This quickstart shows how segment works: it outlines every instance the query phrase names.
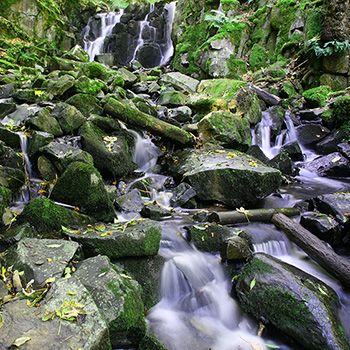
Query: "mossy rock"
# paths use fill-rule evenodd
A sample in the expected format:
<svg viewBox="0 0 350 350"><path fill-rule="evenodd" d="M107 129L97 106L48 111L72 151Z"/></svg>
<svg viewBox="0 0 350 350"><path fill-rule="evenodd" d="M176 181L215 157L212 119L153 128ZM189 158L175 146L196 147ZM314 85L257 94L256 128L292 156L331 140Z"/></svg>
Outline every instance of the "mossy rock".
<svg viewBox="0 0 350 350"><path fill-rule="evenodd" d="M159 97L158 102L160 105L169 106L182 106L186 104L186 97L182 92L176 91L165 91L161 93Z"/></svg>
<svg viewBox="0 0 350 350"><path fill-rule="evenodd" d="M8 188L1 186L0 187L0 218L2 218L6 208L9 206L11 199L11 192Z"/></svg>
<svg viewBox="0 0 350 350"><path fill-rule="evenodd" d="M100 63L96 62L90 62L82 65L81 70L81 74L86 76L91 79L99 79L103 81L107 81L113 74L113 71L108 68L108 67Z"/></svg>
<svg viewBox="0 0 350 350"><path fill-rule="evenodd" d="M244 268L238 279L236 287L239 301L245 311L251 314L258 320L265 319L278 329L291 337L302 346L311 349L327 350L332 349L340 349L344 350L349 348L349 344L338 316L338 311L340 306L338 298L335 292L323 282L293 266L287 264L266 254L258 253L253 258Z"/></svg>
<svg viewBox="0 0 350 350"><path fill-rule="evenodd" d="M94 166L80 162L72 162L58 180L52 191L52 198L57 201L79 207L82 211L92 216L98 220L105 221L112 221L115 217L113 205L109 198L100 174Z"/></svg>
<svg viewBox="0 0 350 350"><path fill-rule="evenodd" d="M235 98L235 102L233 106L236 107L236 111L241 114L252 124L256 124L260 122L262 117L262 112L260 103L260 99L258 98L257 94L247 89L243 88L236 93ZM228 106L232 108L231 105Z"/></svg>
<svg viewBox="0 0 350 350"><path fill-rule="evenodd" d="M89 79L88 77L82 76L76 81L75 86L76 92L79 93L89 94L95 96L99 94L102 90L106 88L106 84L102 81L98 79Z"/></svg>
<svg viewBox="0 0 350 350"><path fill-rule="evenodd" d="M254 44L251 51L249 59L249 63L250 67L252 70L256 70L261 68L267 66L267 65L269 61L269 55L265 48L258 44Z"/></svg>
<svg viewBox="0 0 350 350"><path fill-rule="evenodd" d="M93 222L90 218L74 211L58 205L48 198L39 197L32 200L25 206L23 211L17 219L17 223L28 223L37 230L39 236L45 237L60 236L59 232L61 231L62 226L67 226L72 227L84 225Z"/></svg>
<svg viewBox="0 0 350 350"><path fill-rule="evenodd" d="M25 175L23 171L18 169L13 168L0 165L0 186L6 187L12 191L12 193L18 193L24 184L25 182Z"/></svg>
<svg viewBox="0 0 350 350"><path fill-rule="evenodd" d="M69 98L66 102L67 103L75 107L87 118L92 114L102 115L103 110L99 103L99 100L93 96L92 96L88 94L84 94L80 93L73 96Z"/></svg>
<svg viewBox="0 0 350 350"><path fill-rule="evenodd" d="M34 117L30 118L27 124L33 129L49 133L56 137L62 136L63 132L60 125L55 117L53 117L50 108L42 108Z"/></svg>
<svg viewBox="0 0 350 350"><path fill-rule="evenodd" d="M127 222L124 224L115 224L99 225L92 227L81 228L80 230L66 230L65 234L72 239L82 244L84 252L87 256L94 256L99 254L107 256L112 259L127 257L142 257L153 256L157 254L160 246L161 232L161 227L159 223L146 219L133 222Z"/></svg>
<svg viewBox="0 0 350 350"><path fill-rule="evenodd" d="M145 335L146 327L144 315L144 307L141 296L141 286L128 275L119 267L112 264L107 256L98 256L83 261L79 266L74 276L87 288L108 325L111 341L113 348L128 348L132 346L137 346L140 341Z"/></svg>
<svg viewBox="0 0 350 350"><path fill-rule="evenodd" d="M213 79L209 80L202 80L197 89L197 92L202 93L207 95L211 98L219 98L227 100L231 100L233 98L240 88L246 86L246 82L238 80L228 79Z"/></svg>
<svg viewBox="0 0 350 350"><path fill-rule="evenodd" d="M337 98L334 102L331 107L332 112L332 116L335 122L336 126L340 127L341 126L350 121L350 95L345 95L347 96L342 96Z"/></svg>
<svg viewBox="0 0 350 350"><path fill-rule="evenodd" d="M141 341L139 345L138 350L167 350L167 349L154 335L150 334L146 334L144 338Z"/></svg>
<svg viewBox="0 0 350 350"><path fill-rule="evenodd" d="M327 99L332 90L329 86L321 85L321 86L309 89L304 91L302 95L306 101L308 107L313 108L322 107L326 105Z"/></svg>
<svg viewBox="0 0 350 350"><path fill-rule="evenodd" d="M52 114L57 120L60 126L65 134L74 134L75 131L79 129L81 125L85 122L86 118L84 116L77 108L70 104L61 102L56 105L52 113Z"/></svg>

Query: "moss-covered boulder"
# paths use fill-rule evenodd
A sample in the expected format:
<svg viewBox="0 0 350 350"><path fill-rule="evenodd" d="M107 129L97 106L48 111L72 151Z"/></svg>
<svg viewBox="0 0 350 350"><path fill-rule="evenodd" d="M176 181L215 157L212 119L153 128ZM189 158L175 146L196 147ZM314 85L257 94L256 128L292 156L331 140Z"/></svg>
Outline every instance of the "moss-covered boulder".
<svg viewBox="0 0 350 350"><path fill-rule="evenodd" d="M136 169L136 165L133 161L132 149L134 141L130 134L124 131L120 131L110 136L92 123L90 122L86 122L79 131L80 136L83 149L93 156L95 167L105 176L114 179L118 179L126 176Z"/></svg>
<svg viewBox="0 0 350 350"><path fill-rule="evenodd" d="M349 348L349 344L338 317L338 311L340 306L338 298L335 292L320 280L294 267L265 254L256 254L252 260L244 268L238 280L236 288L239 300L244 310L250 313L257 319L263 319L269 321L272 325L292 338L302 346L309 349L329 350L334 349L344 350Z"/></svg>
<svg viewBox="0 0 350 350"><path fill-rule="evenodd" d="M309 89L304 91L302 95L307 103L307 107L312 108L322 107L325 106L328 96L331 91L331 88L327 86L323 85L321 85L321 86Z"/></svg>
<svg viewBox="0 0 350 350"><path fill-rule="evenodd" d="M282 182L282 178L281 174L278 170L268 167L256 159L252 157L235 150L211 149L203 149L201 150L188 150L178 153L174 159L175 163L172 169L175 175L183 178L195 189L198 198L204 201L214 201L221 202L230 206L234 207L254 205L258 200L263 198L277 190Z"/></svg>
<svg viewBox="0 0 350 350"><path fill-rule="evenodd" d="M23 169L23 158L16 152L10 147L6 146L5 142L0 141L0 165L3 166L12 168L17 169Z"/></svg>
<svg viewBox="0 0 350 350"><path fill-rule="evenodd" d="M53 79L48 81L47 84L47 92L50 97L55 98L61 98L74 86L75 82L75 80L73 76L67 74L61 76L57 79Z"/></svg>
<svg viewBox="0 0 350 350"><path fill-rule="evenodd" d="M240 89L247 85L244 81L229 79L211 79L209 80L202 80L197 89L197 92L205 94L213 98L219 98L227 100L231 100Z"/></svg>
<svg viewBox="0 0 350 350"><path fill-rule="evenodd" d="M63 134L61 127L57 120L54 116L52 116L51 110L48 108L43 108L33 117L28 121L28 124L32 129L41 131L49 133L55 136L55 137L62 136Z"/></svg>
<svg viewBox="0 0 350 350"><path fill-rule="evenodd" d="M145 334L146 326L144 316L144 307L141 296L141 286L128 275L119 267L111 264L110 260L105 256L98 256L86 260L81 263L74 275L84 286L90 293L95 302L108 325L111 341L113 348L127 348L133 346L137 346Z"/></svg>
<svg viewBox="0 0 350 350"><path fill-rule="evenodd" d="M0 187L0 218L2 218L6 208L9 206L11 199L11 192L8 188L1 186Z"/></svg>
<svg viewBox="0 0 350 350"><path fill-rule="evenodd" d="M189 93L193 93L197 91L196 90L199 84L198 80L184 74L177 72L171 72L162 75L161 82L166 85L169 85L175 88L175 89Z"/></svg>
<svg viewBox="0 0 350 350"><path fill-rule="evenodd" d="M14 193L18 193L20 189L21 189L25 182L25 175L23 171L21 170L10 167L2 166L0 164L0 185L8 188Z"/></svg>
<svg viewBox="0 0 350 350"><path fill-rule="evenodd" d="M66 103L58 103L55 107L52 114L57 120L60 126L65 134L72 134L79 129L81 125L85 122L86 119L82 113L78 109L73 106Z"/></svg>
<svg viewBox="0 0 350 350"><path fill-rule="evenodd" d="M105 255L112 259L124 257L138 257L153 256L157 254L159 249L161 236L161 227L159 223L146 219L133 222L134 221L117 224L101 224L90 227L82 228L78 230L65 229L65 234L72 239L82 244L84 252L88 256L93 256L98 254Z"/></svg>
<svg viewBox="0 0 350 350"><path fill-rule="evenodd" d="M56 235L57 237L57 232L61 231L62 226L80 226L86 224L91 223L91 219L88 217L77 212L56 204L50 199L42 197L39 197L32 200L25 206L23 211L17 219L17 223L28 223L37 230L37 235L44 237Z"/></svg>
<svg viewBox="0 0 350 350"><path fill-rule="evenodd" d="M75 107L87 118L92 114L94 114L101 115L103 110L102 111L102 107L100 107L99 102L97 98L88 94L87 94L80 93L73 96L66 100L66 104L67 103Z"/></svg>
<svg viewBox="0 0 350 350"><path fill-rule="evenodd" d="M217 143L227 147L243 149L248 147L251 142L251 134L249 121L241 116L227 111L218 111L216 112L212 112L203 118L198 124L198 130L203 143Z"/></svg>
<svg viewBox="0 0 350 350"><path fill-rule="evenodd" d="M182 92L176 91L165 91L160 94L158 101L159 104L161 105L174 107L178 106L182 106L186 104L186 97Z"/></svg>
<svg viewBox="0 0 350 350"><path fill-rule="evenodd" d="M95 79L99 79L103 81L106 81L112 74L113 76L113 71L103 64L96 62L88 62L90 63L86 63L81 66L81 74L87 76L88 78Z"/></svg>
<svg viewBox="0 0 350 350"><path fill-rule="evenodd" d="M57 347L71 349L97 350L111 350L108 327L103 317L90 294L83 284L73 277L66 279L61 279L52 285L50 290L43 301L35 307L29 307L26 300L17 300L7 303L3 310L4 325L0 330L0 348L5 349L10 348L16 339L27 340L21 347L24 350L33 350L40 349L55 350ZM71 312L75 313L75 317L68 317Z"/></svg>
<svg viewBox="0 0 350 350"><path fill-rule="evenodd" d="M75 90L79 93L89 94L95 96L99 94L106 86L106 84L102 81L98 79L90 79L84 76L82 76L76 81L75 86Z"/></svg>
<svg viewBox="0 0 350 350"><path fill-rule="evenodd" d="M347 123L349 123L350 119L350 95L345 95L347 96L342 96L337 98L334 102L332 106L332 118L334 119L335 125L339 127Z"/></svg>
<svg viewBox="0 0 350 350"><path fill-rule="evenodd" d="M70 164L62 175L58 180L52 191L52 198L57 201L79 207L84 212L99 220L106 221L112 221L115 215L113 205L107 194L101 175L93 165L80 162L75 162Z"/></svg>
<svg viewBox="0 0 350 350"><path fill-rule="evenodd" d="M48 278L53 278L61 277L66 267L76 254L79 247L78 243L70 241L49 239L24 238L16 245L8 250L3 261L3 266L9 266L14 265L14 268L20 271L24 271L24 277L27 284L33 278L35 287L43 286Z"/></svg>

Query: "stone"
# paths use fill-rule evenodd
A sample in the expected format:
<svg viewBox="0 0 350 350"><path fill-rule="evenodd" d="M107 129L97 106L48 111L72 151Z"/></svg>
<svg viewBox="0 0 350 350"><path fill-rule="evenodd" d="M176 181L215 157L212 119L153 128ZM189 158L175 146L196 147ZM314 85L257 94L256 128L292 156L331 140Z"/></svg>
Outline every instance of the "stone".
<svg viewBox="0 0 350 350"><path fill-rule="evenodd" d="M62 346L67 349L102 350L111 350L108 327L92 297L85 287L76 278L72 277L68 279L61 279L53 284L45 299L36 307L28 307L25 300L17 300L7 303L3 311L3 316L6 321L4 325L0 330L0 348L6 349L11 347L15 340L25 336L31 339L22 346L22 349L31 350L43 349L52 350ZM64 305L70 310L77 305L82 305L82 313L73 321L64 320L57 316L44 322L42 318L48 318L48 315L56 315L56 311L61 309Z"/></svg>
<svg viewBox="0 0 350 350"><path fill-rule="evenodd" d="M225 261L235 261L246 260L252 257L252 252L248 240L238 235L224 239L223 244L221 250L221 258Z"/></svg>
<svg viewBox="0 0 350 350"><path fill-rule="evenodd" d="M226 100L230 101L234 98L236 94L242 87L246 86L245 82L239 80L227 79L211 79L209 80L202 80L198 86L197 91L198 93L205 94L212 98L217 98Z"/></svg>
<svg viewBox="0 0 350 350"><path fill-rule="evenodd" d="M21 170L3 166L0 165L0 186L3 186L11 190L14 194L19 192L25 182L25 175L23 171Z"/></svg>
<svg viewBox="0 0 350 350"><path fill-rule="evenodd" d="M88 94L95 96L99 95L99 94L103 93L102 90L106 89L106 84L102 81L98 79L90 79L85 76L81 76L76 82L75 85L75 89L77 93L81 93Z"/></svg>
<svg viewBox="0 0 350 350"><path fill-rule="evenodd" d="M256 93L250 90L244 89L240 89L237 93L235 97L237 108L237 112L242 115L252 124L256 124L260 122L262 117L262 113L259 99Z"/></svg>
<svg viewBox="0 0 350 350"><path fill-rule="evenodd" d="M15 90L15 83L10 83L8 84L0 85L0 99L6 99L12 97L13 94Z"/></svg>
<svg viewBox="0 0 350 350"><path fill-rule="evenodd" d="M162 269L166 260L162 256L158 255L146 257L137 257L119 258L114 262L121 266L125 270L139 283L142 288L142 297L146 310L149 310L161 300L160 285Z"/></svg>
<svg viewBox="0 0 350 350"><path fill-rule="evenodd" d="M125 82L126 85L129 86L133 84L138 80L137 75L129 71L126 68L122 67L124 68L119 68L117 72L122 78Z"/></svg>
<svg viewBox="0 0 350 350"><path fill-rule="evenodd" d="M263 319L292 338L302 346L306 348L323 350L336 349L345 349L349 348L348 340L338 318L339 301L335 292L323 282L308 274L296 268L266 254L256 253L253 258L243 269L236 286L237 295L243 310L251 314L258 320Z"/></svg>
<svg viewBox="0 0 350 350"><path fill-rule="evenodd" d="M321 154L327 155L327 154L338 151L338 144L342 142L346 137L346 132L342 129L338 130L333 131L319 142L315 145L315 149Z"/></svg>
<svg viewBox="0 0 350 350"><path fill-rule="evenodd" d="M348 143L341 143L337 145L337 151L341 152L344 156L350 159L350 144Z"/></svg>
<svg viewBox="0 0 350 350"><path fill-rule="evenodd" d="M318 142L327 136L330 132L328 129L318 124L312 123L308 124L305 124L297 127L296 130L298 141L303 145L310 145L314 144Z"/></svg>
<svg viewBox="0 0 350 350"><path fill-rule="evenodd" d="M134 146L134 140L126 131L122 130L109 136L109 135L90 122L86 122L79 131L81 138L82 148L87 152L92 155L96 168L105 176L114 180L126 176L136 170L136 165L133 161L132 147Z"/></svg>
<svg viewBox="0 0 350 350"><path fill-rule="evenodd" d="M178 106L182 106L186 104L186 97L182 92L176 91L163 91L165 92L161 92L158 100L158 104L166 106L173 106L171 107Z"/></svg>
<svg viewBox="0 0 350 350"><path fill-rule="evenodd" d="M159 66L161 62L162 57L162 53L160 48L158 44L150 43L151 44L146 44L144 45L138 50L137 55L137 59L141 64L143 67L148 68Z"/></svg>
<svg viewBox="0 0 350 350"><path fill-rule="evenodd" d="M212 112L205 116L198 124L198 129L200 137L204 143L214 143L231 148L235 148L243 150L248 148L251 142L251 137L250 124L247 118L243 118L239 115L224 111L218 111L216 112Z"/></svg>
<svg viewBox="0 0 350 350"><path fill-rule="evenodd" d="M55 136L56 137L62 136L63 134L62 130L60 125L54 116L52 116L51 109L49 108L42 108L36 115L30 119L27 123L31 128L41 131L49 133Z"/></svg>
<svg viewBox="0 0 350 350"><path fill-rule="evenodd" d="M193 201L191 201L195 198L196 194L196 191L188 184L184 182L173 189L172 190L172 196L170 200L170 203L172 207L180 207L184 206L188 207Z"/></svg>
<svg viewBox="0 0 350 350"><path fill-rule="evenodd" d="M143 215L141 216L148 218L152 220L160 221L166 218L170 218L174 215L173 214L170 209L167 208L157 203L153 203L149 204L146 204L142 210L141 214Z"/></svg>
<svg viewBox="0 0 350 350"><path fill-rule="evenodd" d="M281 151L285 152L294 162L299 161L303 161L304 159L304 157L302 151L298 142L296 141L287 144L281 147Z"/></svg>
<svg viewBox="0 0 350 350"><path fill-rule="evenodd" d="M169 109L168 113L168 117L182 123L190 122L191 121L192 113L192 109L186 106L180 106L180 107Z"/></svg>
<svg viewBox="0 0 350 350"><path fill-rule="evenodd" d="M69 50L69 51L64 53L63 58L69 59L71 60L83 62L87 62L89 61L89 57L86 51L79 45L75 45L74 47Z"/></svg>
<svg viewBox="0 0 350 350"><path fill-rule="evenodd" d="M52 162L55 167L60 173L64 172L69 165L74 162L81 162L93 165L93 159L91 155L85 151L82 150L76 146L69 143L64 139L55 139L55 140L44 146L40 150L45 157Z"/></svg>
<svg viewBox="0 0 350 350"><path fill-rule="evenodd" d="M3 166L21 170L23 169L23 158L16 152L11 148L7 146L6 145L3 141L0 141L0 165Z"/></svg>
<svg viewBox="0 0 350 350"><path fill-rule="evenodd" d="M86 119L82 113L78 109L73 106L66 103L61 102L55 106L54 110L53 110L52 114L57 120L60 126L65 134L74 134L75 131L79 129L81 125L85 122Z"/></svg>
<svg viewBox="0 0 350 350"><path fill-rule="evenodd" d="M54 98L61 98L72 89L75 84L75 80L73 76L67 74L61 76L56 80L49 80L47 84L47 93Z"/></svg>
<svg viewBox="0 0 350 350"><path fill-rule="evenodd" d="M338 192L340 193L327 194L319 196L314 199L317 209L322 213L331 215L339 222L343 224L348 222L349 215L350 215L349 211L350 205L350 192Z"/></svg>
<svg viewBox="0 0 350 350"><path fill-rule="evenodd" d="M57 201L79 207L83 213L84 212L98 220L105 221L111 221L115 218L113 205L109 198L102 179L101 175L93 165L80 162L74 162L68 165L68 166L55 185L52 191L51 197Z"/></svg>
<svg viewBox="0 0 350 350"><path fill-rule="evenodd" d="M338 152L334 152L325 156L322 156L315 159L308 163L305 167L308 171L314 172L321 176L336 177L345 177L350 176L350 163L349 159L345 158L342 154Z"/></svg>
<svg viewBox="0 0 350 350"><path fill-rule="evenodd" d="M127 222L119 224L99 225L95 228L85 230L83 235L81 230L68 230L66 233L71 239L78 242L82 245L84 252L87 256L94 256L99 254L107 256L112 259L124 257L138 257L153 256L157 254L159 249L161 236L161 226L156 222L146 219L133 222Z"/></svg>
<svg viewBox="0 0 350 350"><path fill-rule="evenodd" d="M20 150L21 148L21 142L19 134L5 127L0 126L0 140L4 142L5 142L6 145L16 150Z"/></svg>
<svg viewBox="0 0 350 350"><path fill-rule="evenodd" d="M92 222L92 219L75 211L66 208L55 203L50 199L43 197L39 197L32 200L26 204L22 213L18 216L17 220L18 224L28 223L37 230L37 236L51 238L50 236L60 237L60 233L62 226L69 227L74 227L88 224Z"/></svg>
<svg viewBox="0 0 350 350"><path fill-rule="evenodd" d="M88 94L77 94L73 96L66 100L66 104L67 103L75 107L87 118L92 114L102 115L103 110L102 107L100 107L98 99Z"/></svg>
<svg viewBox="0 0 350 350"><path fill-rule="evenodd" d="M16 105L13 101L12 99L0 99L0 117L1 119L8 115L16 110Z"/></svg>
<svg viewBox="0 0 350 350"><path fill-rule="evenodd" d="M70 241L51 239L23 238L15 247L11 248L8 251L5 258L5 266L15 265L13 267L19 271L24 271L24 278L26 283L27 283L34 278L34 288L42 287L45 285L47 278L56 278L61 277L66 267L73 258L77 252L79 247L78 243Z"/></svg>
<svg viewBox="0 0 350 350"><path fill-rule="evenodd" d="M83 261L74 274L74 277L79 280L90 293L100 312L108 325L112 346L114 348L128 348L132 346L137 346L144 335L146 330L146 326L144 316L144 307L141 296L141 289L139 284L128 275L118 266L112 265L108 257L99 255Z"/></svg>
<svg viewBox="0 0 350 350"><path fill-rule="evenodd" d="M9 125L13 126L14 125L18 125L22 123L27 120L38 112L41 108L35 105L30 106L26 104L24 104L17 106L17 110L12 113L8 115L2 120L2 124L5 125L9 124Z"/></svg>
<svg viewBox="0 0 350 350"><path fill-rule="evenodd" d="M51 181L55 180L58 175L56 169L50 160L43 156L44 155L38 157L37 164L38 171L40 175L40 177L46 181Z"/></svg>
<svg viewBox="0 0 350 350"><path fill-rule="evenodd" d="M183 91L189 93L193 93L197 91L197 88L199 84L198 80L178 72L171 72L163 75L161 79L161 82L167 85L173 86L175 88L181 91Z"/></svg>
<svg viewBox="0 0 350 350"><path fill-rule="evenodd" d="M141 212L144 206L144 204L140 191L136 189L134 189L124 195L118 197L115 201L117 208L123 212L126 212L137 213Z"/></svg>
<svg viewBox="0 0 350 350"><path fill-rule="evenodd" d="M301 110L299 111L299 115L301 119L310 121L319 120L319 119L325 111L327 109L323 108L313 108L315 109Z"/></svg>
<svg viewBox="0 0 350 350"><path fill-rule="evenodd" d="M252 157L235 150L212 149L207 150L186 150L180 153L176 157L176 164L171 168L177 176L181 177L195 189L198 198L204 201L215 201L220 202L235 208L248 205L252 205L261 199L276 191L280 186L282 179L281 174L278 170L268 167L256 159Z"/></svg>
<svg viewBox="0 0 350 350"><path fill-rule="evenodd" d="M281 152L268 162L268 165L279 170L284 174L287 175L292 175L293 173L293 162L289 155L284 151L281 151Z"/></svg>
<svg viewBox="0 0 350 350"><path fill-rule="evenodd" d="M54 136L53 135L46 132L38 131L33 131L31 136L28 141L28 149L27 151L30 158L33 157L37 157L39 152L43 149L42 148L49 144L54 140Z"/></svg>

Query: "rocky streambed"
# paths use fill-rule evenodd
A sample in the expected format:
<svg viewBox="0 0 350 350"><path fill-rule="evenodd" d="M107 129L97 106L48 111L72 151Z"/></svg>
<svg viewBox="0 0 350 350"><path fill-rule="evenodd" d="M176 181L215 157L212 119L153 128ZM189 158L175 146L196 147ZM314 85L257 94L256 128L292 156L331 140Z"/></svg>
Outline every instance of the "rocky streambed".
<svg viewBox="0 0 350 350"><path fill-rule="evenodd" d="M127 67L108 67L91 59L81 47L77 46L63 55L51 57L46 67L24 68L20 71L8 69L0 78L0 212L2 219L0 236L1 262L0 289L0 349L57 349L223 350L240 349L349 349L350 299L346 275L341 279L321 261L322 268L309 256L272 224L277 214L291 216L293 228L306 230L328 254L337 254L345 270L349 263L349 174L350 152L346 131L339 123L350 107L349 95L331 96L324 102L314 90L302 96L297 90L292 98L272 84L268 87L226 78L210 79L188 76L164 66L145 69L135 60ZM88 22L93 30L85 39L96 43L99 37L93 21L104 21L104 35L124 37L127 17L115 23L101 14ZM136 14L134 19L143 19L143 30L150 35L167 24L156 20L157 7L150 12ZM170 51L166 35L144 49L156 51L159 64ZM109 41L103 41L108 46L99 60L122 60L111 55ZM141 48L140 36L129 26L133 46ZM126 52L123 63L130 63L131 52Z"/></svg>

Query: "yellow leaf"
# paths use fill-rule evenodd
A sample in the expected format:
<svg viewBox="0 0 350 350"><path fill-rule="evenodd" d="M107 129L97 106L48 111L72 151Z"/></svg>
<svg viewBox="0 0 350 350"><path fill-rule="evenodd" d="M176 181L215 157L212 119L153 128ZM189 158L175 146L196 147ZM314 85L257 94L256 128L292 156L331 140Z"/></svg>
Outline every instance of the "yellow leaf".
<svg viewBox="0 0 350 350"><path fill-rule="evenodd" d="M27 342L31 340L31 338L29 337L21 337L19 338L18 338L14 341L12 345L18 347L18 348L23 345Z"/></svg>
<svg viewBox="0 0 350 350"><path fill-rule="evenodd" d="M53 261L53 259L51 258L47 258L47 260L49 263Z"/></svg>
<svg viewBox="0 0 350 350"><path fill-rule="evenodd" d="M54 283L56 279L55 277L51 277L51 278L46 279L45 283L47 284L48 283Z"/></svg>
<svg viewBox="0 0 350 350"><path fill-rule="evenodd" d="M34 93L34 95L39 97L43 95L44 93L44 91L40 90L35 90Z"/></svg>

